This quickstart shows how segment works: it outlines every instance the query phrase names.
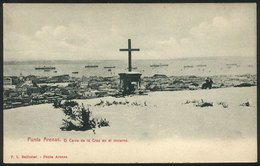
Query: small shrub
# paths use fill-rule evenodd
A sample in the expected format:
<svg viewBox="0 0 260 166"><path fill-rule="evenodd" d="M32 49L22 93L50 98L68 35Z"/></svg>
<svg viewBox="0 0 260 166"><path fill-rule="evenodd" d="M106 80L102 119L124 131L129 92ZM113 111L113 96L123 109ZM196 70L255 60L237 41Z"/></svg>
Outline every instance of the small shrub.
<svg viewBox="0 0 260 166"><path fill-rule="evenodd" d="M190 101L189 100L185 100L187 101L183 104L190 104Z"/></svg>
<svg viewBox="0 0 260 166"><path fill-rule="evenodd" d="M191 104L189 103L197 104L201 102L198 100L194 100L190 101L191 100L185 100L187 101L183 104ZM201 100L202 103L204 101L202 100Z"/></svg>
<svg viewBox="0 0 260 166"><path fill-rule="evenodd" d="M60 108L61 106L61 100L55 100L53 104L53 107L56 108Z"/></svg>
<svg viewBox="0 0 260 166"><path fill-rule="evenodd" d="M131 105L138 106L140 106L140 104L135 101L136 102L132 102Z"/></svg>
<svg viewBox="0 0 260 166"><path fill-rule="evenodd" d="M97 123L99 128L102 127L110 126L109 125L109 121L108 121L105 119L101 118Z"/></svg>
<svg viewBox="0 0 260 166"><path fill-rule="evenodd" d="M246 102L239 105L242 106L250 107L250 105L249 101Z"/></svg>
<svg viewBox="0 0 260 166"><path fill-rule="evenodd" d="M83 131L92 129L94 133L95 133L94 127L95 129L98 124L98 127L109 126L109 121L106 120L101 118L100 120L92 117L92 112L88 109L90 108L85 109L85 108L83 105L83 103L80 107L77 102L67 102L67 104L64 104L64 106L63 111L65 115L65 119L63 119L62 127L60 127L61 130L68 131L74 130L79 131Z"/></svg>
<svg viewBox="0 0 260 166"><path fill-rule="evenodd" d="M94 105L97 106L103 105L104 101L100 99L100 102Z"/></svg>
<svg viewBox="0 0 260 166"><path fill-rule="evenodd" d="M65 104L62 104L62 108L69 107L79 106L77 105L79 104L75 101L72 101L68 100L63 103Z"/></svg>
<svg viewBox="0 0 260 166"><path fill-rule="evenodd" d="M224 108L228 108L228 104L224 102L219 102L218 105L222 105L223 107Z"/></svg>
<svg viewBox="0 0 260 166"><path fill-rule="evenodd" d="M92 118L91 120L91 111L90 113L89 109L85 109L83 105L82 106L74 105L73 107L71 106L65 106L67 107L63 108L63 111L67 118L63 119L63 125L61 128L61 130L67 130L65 131L76 130L87 130L91 129L95 127L95 123L94 122Z"/></svg>
<svg viewBox="0 0 260 166"><path fill-rule="evenodd" d="M136 101L135 101L131 103L130 102L126 100L125 102L119 101L112 101L114 102L99 100L101 101L93 106L104 106L102 107L106 106L119 105L126 105L141 106L147 106L146 100L144 103L145 104L139 103Z"/></svg>
<svg viewBox="0 0 260 166"><path fill-rule="evenodd" d="M193 101L188 100L183 104L188 104L192 103L193 104L197 107L212 107L213 106L213 102L204 102L202 98L201 100L191 100Z"/></svg>
<svg viewBox="0 0 260 166"><path fill-rule="evenodd" d="M211 106L209 107L213 106L213 103L205 102L195 105L198 107L208 107Z"/></svg>

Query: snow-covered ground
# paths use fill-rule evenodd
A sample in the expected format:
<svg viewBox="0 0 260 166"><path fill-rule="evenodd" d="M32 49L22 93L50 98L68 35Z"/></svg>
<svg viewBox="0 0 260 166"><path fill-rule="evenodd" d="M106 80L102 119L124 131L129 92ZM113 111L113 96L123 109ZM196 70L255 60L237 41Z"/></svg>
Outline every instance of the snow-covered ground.
<svg viewBox="0 0 260 166"><path fill-rule="evenodd" d="M78 100L79 103L83 103L85 107L89 107L95 117L102 117L107 119L110 123L110 127L97 128L94 133L92 130L88 131L61 131L60 128L64 115L61 109L54 109L51 104L45 104L4 110L4 161L9 163L16 162L22 162L26 163L35 162L88 162L92 163L109 162L224 162L243 162L256 161L257 157L257 114L256 87L246 87L244 88L230 88L190 91L160 92L152 92L145 96L130 96L123 98L106 97L101 100L108 101L129 101L130 104L124 105L100 106L93 106L100 101L100 99ZM201 100L208 102L213 102L213 107L196 107L194 103L186 104L186 101ZM46 159L42 155L66 155L68 159ZM43 137L54 138L60 138L61 142L43 142ZM85 140L89 138L90 142L63 142L63 139ZM22 159L20 155L37 155L37 159ZM40 138L42 142L28 142L27 137L36 138ZM239 105L248 101L251 103L249 107ZM127 142L113 142L114 138L115 139L127 140ZM224 108L219 102L225 102L229 108ZM112 142L103 142L102 139L112 139ZM141 105L130 105L134 102ZM101 143L94 141L100 139Z"/></svg>

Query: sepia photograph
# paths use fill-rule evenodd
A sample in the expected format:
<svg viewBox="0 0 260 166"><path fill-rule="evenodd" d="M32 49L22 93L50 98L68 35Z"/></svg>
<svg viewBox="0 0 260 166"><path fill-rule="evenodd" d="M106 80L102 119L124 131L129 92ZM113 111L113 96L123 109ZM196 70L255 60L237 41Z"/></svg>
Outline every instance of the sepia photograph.
<svg viewBox="0 0 260 166"><path fill-rule="evenodd" d="M4 163L233 163L242 162L253 163L257 161L257 3L58 3L3 3L3 157Z"/></svg>

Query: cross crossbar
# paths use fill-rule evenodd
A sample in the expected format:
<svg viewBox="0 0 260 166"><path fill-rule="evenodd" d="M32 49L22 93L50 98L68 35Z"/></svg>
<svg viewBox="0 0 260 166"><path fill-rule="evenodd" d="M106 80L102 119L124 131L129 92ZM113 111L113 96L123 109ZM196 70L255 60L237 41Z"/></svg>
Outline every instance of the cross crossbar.
<svg viewBox="0 0 260 166"><path fill-rule="evenodd" d="M120 49L120 51L140 51L140 49Z"/></svg>

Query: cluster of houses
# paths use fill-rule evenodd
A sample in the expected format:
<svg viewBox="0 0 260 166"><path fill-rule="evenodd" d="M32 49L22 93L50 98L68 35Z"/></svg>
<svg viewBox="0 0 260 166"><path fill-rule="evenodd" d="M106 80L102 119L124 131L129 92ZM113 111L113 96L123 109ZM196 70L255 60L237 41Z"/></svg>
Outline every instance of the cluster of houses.
<svg viewBox="0 0 260 166"><path fill-rule="evenodd" d="M70 77L69 75L65 75L50 77L39 77L31 75L25 77L9 76L11 77L5 76L4 81L3 106L5 109L44 103L52 103L57 100L78 99L85 99L113 95L119 93L118 89L119 83L118 78L114 77L84 77L80 78L76 77Z"/></svg>
<svg viewBox="0 0 260 166"><path fill-rule="evenodd" d="M4 76L3 108L5 109L24 106L45 103L52 103L58 100L79 99L85 99L109 96L115 96L121 93L120 84L120 80L118 76L110 77L99 77L95 76L87 77L71 77L68 75L64 75L49 77L42 77L31 75L27 76ZM175 76L167 77L166 75L156 74L154 76L141 78L141 84L140 88L146 92L151 91L167 91L192 90L201 89L201 85L206 81L207 77L190 76ZM255 75L241 75L239 76L213 76L210 78L214 81L212 88L229 87L254 86L258 83Z"/></svg>
<svg viewBox="0 0 260 166"><path fill-rule="evenodd" d="M152 77L144 77L142 80L143 86L145 86L145 89L151 91L172 91L189 90L193 90L202 89L202 85L205 84L206 80L209 79L213 80L213 83L212 88L217 88L234 87L255 86L257 85L257 79L256 75L244 74L246 75L237 75L233 76L225 75L220 75L208 77L198 76L173 76L167 77L166 75L156 74Z"/></svg>

